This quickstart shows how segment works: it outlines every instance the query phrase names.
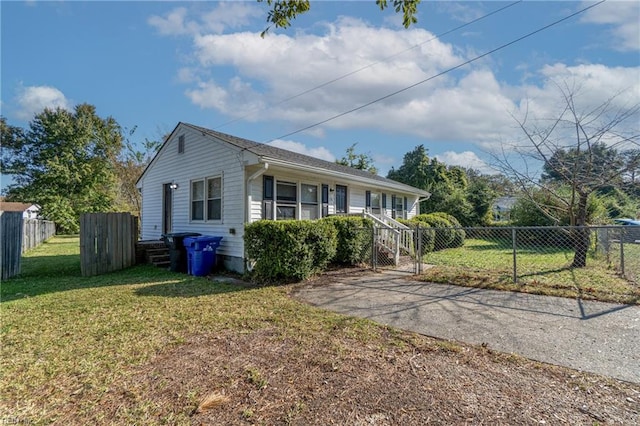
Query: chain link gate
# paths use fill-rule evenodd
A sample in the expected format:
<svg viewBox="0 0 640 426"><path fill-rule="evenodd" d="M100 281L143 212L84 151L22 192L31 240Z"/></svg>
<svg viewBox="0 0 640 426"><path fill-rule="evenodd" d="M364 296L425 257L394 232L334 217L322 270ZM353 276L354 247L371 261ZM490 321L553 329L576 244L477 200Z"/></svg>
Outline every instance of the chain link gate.
<svg viewBox="0 0 640 426"><path fill-rule="evenodd" d="M418 273L417 259L419 259L419 254L416 248L416 238L417 234L413 228L407 226L399 227L386 226L372 228L372 241L371 264L373 270L379 269L400 271L414 274Z"/></svg>

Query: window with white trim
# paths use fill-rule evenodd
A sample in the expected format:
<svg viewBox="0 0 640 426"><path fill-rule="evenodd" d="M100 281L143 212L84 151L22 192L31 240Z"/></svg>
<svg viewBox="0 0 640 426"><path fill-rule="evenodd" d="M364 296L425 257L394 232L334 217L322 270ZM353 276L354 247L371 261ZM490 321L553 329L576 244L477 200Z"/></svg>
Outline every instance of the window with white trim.
<svg viewBox="0 0 640 426"><path fill-rule="evenodd" d="M190 219L193 221L218 221L222 220L222 176L215 176L191 181L191 204Z"/></svg>
<svg viewBox="0 0 640 426"><path fill-rule="evenodd" d="M297 201L297 184L292 182L278 181L276 185L276 201L277 205L276 214L276 219L282 220L291 219L296 219L297 217L296 213Z"/></svg>
<svg viewBox="0 0 640 426"><path fill-rule="evenodd" d="M371 212L374 214L380 214L381 210L380 209L381 194L372 192L370 196L370 204Z"/></svg>
<svg viewBox="0 0 640 426"><path fill-rule="evenodd" d="M403 197L401 196L395 196L394 202L395 202L394 208L395 210L395 214L394 218L399 219L403 219L404 217L404 208Z"/></svg>
<svg viewBox="0 0 640 426"><path fill-rule="evenodd" d="M317 185L301 184L301 215L300 219L318 219L318 189Z"/></svg>
<svg viewBox="0 0 640 426"><path fill-rule="evenodd" d="M218 221L222 219L222 177L218 176L219 177L207 178L207 220L218 220Z"/></svg>
<svg viewBox="0 0 640 426"><path fill-rule="evenodd" d="M191 181L191 220L195 221L199 221L204 220L204 180Z"/></svg>

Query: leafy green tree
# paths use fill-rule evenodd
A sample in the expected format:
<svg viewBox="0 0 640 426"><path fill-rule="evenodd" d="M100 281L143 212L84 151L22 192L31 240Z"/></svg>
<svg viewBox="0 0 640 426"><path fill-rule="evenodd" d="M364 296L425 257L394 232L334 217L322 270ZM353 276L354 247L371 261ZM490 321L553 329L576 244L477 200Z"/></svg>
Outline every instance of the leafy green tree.
<svg viewBox="0 0 640 426"><path fill-rule="evenodd" d="M358 143L353 143L346 151L346 155L341 158L340 160L336 160L336 163L342 165L347 166L361 170L368 171L373 174L377 174L377 169L374 165L373 160L369 154L358 154L354 151Z"/></svg>
<svg viewBox="0 0 640 426"><path fill-rule="evenodd" d="M80 104L72 112L61 108L46 109L34 117L27 129L18 129L3 125L3 171L14 175L15 183L9 186L7 193L9 199L40 204L42 215L56 223L58 233L76 233L79 229L79 214L86 212L104 212L113 210L117 192L117 182L114 163L122 148L123 141L121 128L113 118L99 118L93 105Z"/></svg>
<svg viewBox="0 0 640 426"><path fill-rule="evenodd" d="M260 34L264 37L271 27L282 28L288 28L297 16L310 10L310 0L256 0L260 3L265 3L269 8L267 19L268 27ZM405 28L409 28L413 24L417 22L416 13L417 15L417 8L421 0L395 0L391 1L385 0L375 0L380 10L384 10L391 5L394 9L396 13L402 13L403 17L403 24Z"/></svg>
<svg viewBox="0 0 640 426"><path fill-rule="evenodd" d="M122 150L114 163L114 167L117 178L117 187L118 189L115 202L118 211L126 211L141 218L141 195L136 186L137 181L153 157L162 145L161 141L145 139L142 143L136 145L132 143L130 138L134 135L136 129L134 128L126 132L128 135L124 142Z"/></svg>
<svg viewBox="0 0 640 426"><path fill-rule="evenodd" d="M492 204L496 197L496 193L492 189L488 180L483 177L481 178L473 179L469 185L466 192L466 200L471 204L472 208L471 218L468 221L472 224L465 226L481 225L485 225L489 223L492 217L491 212Z"/></svg>

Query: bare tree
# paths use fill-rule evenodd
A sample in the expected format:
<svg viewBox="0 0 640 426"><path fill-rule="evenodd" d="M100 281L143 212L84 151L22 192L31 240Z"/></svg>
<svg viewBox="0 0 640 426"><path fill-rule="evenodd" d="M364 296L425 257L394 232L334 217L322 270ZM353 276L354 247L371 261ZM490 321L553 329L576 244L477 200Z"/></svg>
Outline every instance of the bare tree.
<svg viewBox="0 0 640 426"><path fill-rule="evenodd" d="M636 147L640 138L638 120L640 104L623 105L620 92L594 107L581 107L578 102L579 91L575 86L564 82L557 85L561 101L561 108L557 116L547 120L529 119L527 112L523 118L513 117L524 136L524 145L511 147L508 151L504 146L500 155L494 156L501 171L513 179L519 186L523 195L533 203L547 217L557 224L561 224L563 216L573 228L571 238L575 251L572 267L585 267L589 244L589 230L583 227L589 224L588 203L590 195L603 187L622 183L622 176L628 172L628 164L619 151ZM542 198L552 199L553 203L545 204L538 201ZM535 197L542 192L546 197Z"/></svg>

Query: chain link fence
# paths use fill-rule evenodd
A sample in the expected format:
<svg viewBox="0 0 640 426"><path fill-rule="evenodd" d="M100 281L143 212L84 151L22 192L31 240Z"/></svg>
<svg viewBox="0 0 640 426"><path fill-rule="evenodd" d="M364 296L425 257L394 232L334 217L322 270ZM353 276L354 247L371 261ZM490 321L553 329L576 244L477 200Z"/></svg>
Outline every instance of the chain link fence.
<svg viewBox="0 0 640 426"><path fill-rule="evenodd" d="M464 278L534 285L539 284L565 286L571 286L578 282L580 287L589 288L602 282L622 281L636 286L640 285L640 227L622 226L560 227L484 227L462 228L432 228L421 225L407 228L360 228L358 263L375 269L391 269L423 274L433 268L455 275L457 282Z"/></svg>
<svg viewBox="0 0 640 426"><path fill-rule="evenodd" d="M615 274L637 284L640 277L640 228L620 226L602 226L600 227L497 227L475 228L416 228L419 243L418 256L423 261L419 265L419 274L425 269L437 265L464 268L468 268L469 272L486 271L489 277L504 279L508 277L514 282L535 282L555 273L581 269L591 271L595 280L602 274Z"/></svg>

